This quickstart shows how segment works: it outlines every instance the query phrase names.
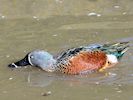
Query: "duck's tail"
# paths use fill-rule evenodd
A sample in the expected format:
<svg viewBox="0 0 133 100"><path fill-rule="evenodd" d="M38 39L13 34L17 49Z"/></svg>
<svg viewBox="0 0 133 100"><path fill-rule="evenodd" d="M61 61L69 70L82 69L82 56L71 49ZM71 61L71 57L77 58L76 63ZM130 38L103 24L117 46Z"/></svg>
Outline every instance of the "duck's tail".
<svg viewBox="0 0 133 100"><path fill-rule="evenodd" d="M105 44L100 48L100 49L110 55L110 54L116 56L119 61L123 55L128 49L129 45L127 44L130 42L119 42L119 43Z"/></svg>

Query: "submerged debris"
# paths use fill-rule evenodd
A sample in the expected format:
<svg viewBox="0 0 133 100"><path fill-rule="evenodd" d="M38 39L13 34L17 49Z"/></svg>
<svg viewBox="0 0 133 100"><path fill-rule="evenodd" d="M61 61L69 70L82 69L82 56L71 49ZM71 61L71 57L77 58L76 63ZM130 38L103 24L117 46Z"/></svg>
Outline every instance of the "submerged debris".
<svg viewBox="0 0 133 100"><path fill-rule="evenodd" d="M121 13L124 15L125 15L128 13L126 12Z"/></svg>
<svg viewBox="0 0 133 100"><path fill-rule="evenodd" d="M40 94L43 96L47 96L52 94L51 91L48 91Z"/></svg>
<svg viewBox="0 0 133 100"><path fill-rule="evenodd" d="M102 15L94 12L91 12L86 15L91 16L95 16L100 17Z"/></svg>
<svg viewBox="0 0 133 100"><path fill-rule="evenodd" d="M39 20L39 18L37 16L33 16L33 19Z"/></svg>
<svg viewBox="0 0 133 100"><path fill-rule="evenodd" d="M115 6L113 7L117 9L121 7L117 5L115 5Z"/></svg>
<svg viewBox="0 0 133 100"><path fill-rule="evenodd" d="M10 77L9 80L12 80L13 78L14 77Z"/></svg>

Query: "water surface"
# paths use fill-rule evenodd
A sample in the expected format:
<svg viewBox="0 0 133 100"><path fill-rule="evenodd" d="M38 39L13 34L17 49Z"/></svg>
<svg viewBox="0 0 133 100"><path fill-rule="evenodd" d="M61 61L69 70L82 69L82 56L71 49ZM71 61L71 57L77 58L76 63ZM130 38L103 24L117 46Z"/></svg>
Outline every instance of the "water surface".
<svg viewBox="0 0 133 100"><path fill-rule="evenodd" d="M23 1L19 1L15 0L12 2L9 0L0 0L0 53L1 51L0 57L1 61L0 66L0 99L5 100L25 100L23 99L42 100L46 99L51 100L71 100L75 99L79 100L83 99L92 100L133 100L133 47L133 9L132 11L133 2L130 0L75 0L47 0L43 1L39 0L37 1L33 0ZM26 53L36 49L42 49L48 51L54 55L58 54L60 52L69 48L83 45L87 45L93 43L102 43L119 42L122 41L130 41L130 48L121 61L117 66L102 73L94 73L89 75L79 76L74 76L51 73L47 73L39 69L32 67L28 66L27 68L12 70L7 67L8 64L24 57ZM46 97L41 95L42 94L49 91L51 91L52 94Z"/></svg>

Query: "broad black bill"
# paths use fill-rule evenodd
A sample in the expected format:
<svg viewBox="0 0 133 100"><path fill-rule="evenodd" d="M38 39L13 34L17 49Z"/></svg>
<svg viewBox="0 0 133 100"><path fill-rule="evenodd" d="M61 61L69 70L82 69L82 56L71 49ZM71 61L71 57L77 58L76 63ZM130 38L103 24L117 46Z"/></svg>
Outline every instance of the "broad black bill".
<svg viewBox="0 0 133 100"><path fill-rule="evenodd" d="M9 64L8 67L12 68L16 68L24 66L30 65L29 61L28 60L28 55L26 55L24 59L21 60L14 63Z"/></svg>

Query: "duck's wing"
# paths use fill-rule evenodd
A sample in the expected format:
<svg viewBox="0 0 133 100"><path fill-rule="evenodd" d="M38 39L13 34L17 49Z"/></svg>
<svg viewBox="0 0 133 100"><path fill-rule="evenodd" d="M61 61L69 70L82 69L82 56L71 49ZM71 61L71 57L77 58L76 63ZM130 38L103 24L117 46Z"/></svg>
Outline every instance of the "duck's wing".
<svg viewBox="0 0 133 100"><path fill-rule="evenodd" d="M61 73L74 74L78 74L86 72L89 72L100 69L101 68L105 65L106 61L106 54L103 52L99 50L96 49L100 46L96 45L98 46L93 47L95 46L88 46L76 48L69 49L61 54L57 59L57 63L56 66L57 70L63 72Z"/></svg>
<svg viewBox="0 0 133 100"><path fill-rule="evenodd" d="M85 51L86 52L90 52L96 50L97 52L98 48L102 47L102 45L98 44L90 44L92 45L85 46L81 46L77 48L73 48L66 50L62 52L57 56L54 58L58 59L56 60L59 61L63 59L70 58L81 52Z"/></svg>
<svg viewBox="0 0 133 100"><path fill-rule="evenodd" d="M128 50L129 46L129 42L119 42L117 43L105 44L98 49L104 52L108 55L112 55L115 56L119 61L121 59L124 53Z"/></svg>

